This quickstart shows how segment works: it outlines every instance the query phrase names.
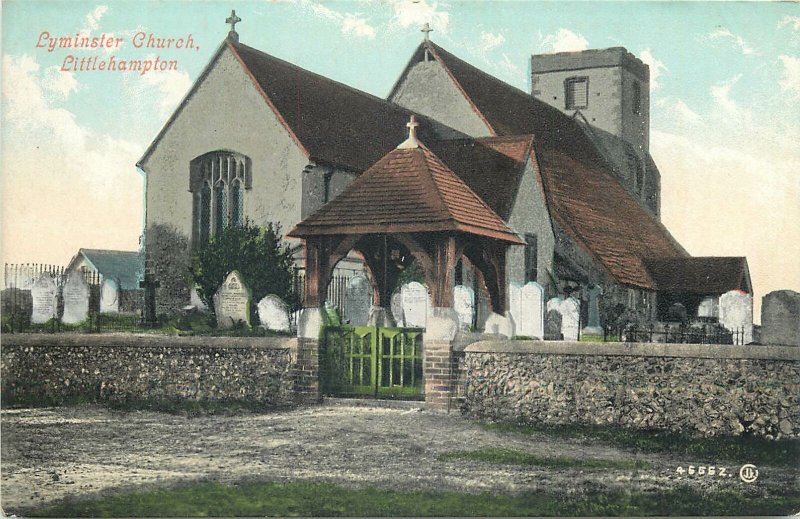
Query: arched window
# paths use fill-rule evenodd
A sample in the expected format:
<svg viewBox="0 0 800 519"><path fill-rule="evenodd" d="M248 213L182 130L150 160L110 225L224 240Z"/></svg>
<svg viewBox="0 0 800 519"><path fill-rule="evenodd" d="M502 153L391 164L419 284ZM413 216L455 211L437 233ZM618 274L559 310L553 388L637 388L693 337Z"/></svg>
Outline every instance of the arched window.
<svg viewBox="0 0 800 519"><path fill-rule="evenodd" d="M645 173L643 164L640 158L636 154L631 151L626 151L626 157L629 171L632 177L633 183L633 190L636 196L641 198L643 193L643 189L645 181Z"/></svg>
<svg viewBox="0 0 800 519"><path fill-rule="evenodd" d="M199 156L190 162L190 190L193 194L193 227L192 232L193 246L197 246L206 242L228 225L243 225L245 217L246 191L252 188L251 161L247 156L231 151L215 151Z"/></svg>

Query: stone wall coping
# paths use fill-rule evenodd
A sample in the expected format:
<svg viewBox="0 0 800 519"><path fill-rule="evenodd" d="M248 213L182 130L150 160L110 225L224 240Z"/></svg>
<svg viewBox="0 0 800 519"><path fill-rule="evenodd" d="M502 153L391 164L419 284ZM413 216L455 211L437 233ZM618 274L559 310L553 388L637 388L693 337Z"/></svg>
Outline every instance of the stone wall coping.
<svg viewBox="0 0 800 519"><path fill-rule="evenodd" d="M800 361L800 347L763 345L747 345L743 346L731 345L687 344L597 342L513 340L485 340L470 344L465 349L465 353L502 353L617 356L670 357L719 359L760 359L794 361Z"/></svg>
<svg viewBox="0 0 800 519"><path fill-rule="evenodd" d="M0 341L1 347L73 347L80 346L95 347L176 348L211 348L228 349L232 348L241 349L249 348L258 349L290 349L295 347L296 339L292 337L224 337L198 336L172 336L148 334L123 334L119 333L97 334L64 333L54 334L40 334L2 334Z"/></svg>

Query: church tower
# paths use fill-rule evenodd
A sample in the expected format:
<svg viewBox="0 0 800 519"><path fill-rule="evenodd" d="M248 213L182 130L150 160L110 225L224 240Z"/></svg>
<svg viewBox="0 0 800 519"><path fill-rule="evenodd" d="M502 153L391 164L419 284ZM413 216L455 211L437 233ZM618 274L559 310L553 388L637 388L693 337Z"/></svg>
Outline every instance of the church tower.
<svg viewBox="0 0 800 519"><path fill-rule="evenodd" d="M613 166L618 178L630 193L646 208L658 216L660 203L660 175L649 155L650 87L649 66L622 47L535 55L531 59L531 75L532 95L573 117L589 131L599 148Z"/></svg>

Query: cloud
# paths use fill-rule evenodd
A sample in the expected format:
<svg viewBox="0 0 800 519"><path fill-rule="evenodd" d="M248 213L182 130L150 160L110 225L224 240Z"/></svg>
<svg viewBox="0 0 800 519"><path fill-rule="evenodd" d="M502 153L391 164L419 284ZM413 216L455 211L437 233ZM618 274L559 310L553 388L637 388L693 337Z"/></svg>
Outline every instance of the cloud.
<svg viewBox="0 0 800 519"><path fill-rule="evenodd" d="M710 33L705 39L709 41L716 40L727 40L744 55L757 55L760 53L752 47L740 36L734 34L726 28L720 26L720 28Z"/></svg>
<svg viewBox="0 0 800 519"><path fill-rule="evenodd" d="M100 134L81 124L73 113L54 104L59 100L49 97L43 85L50 72L42 69L35 59L27 55L15 56L5 55L2 61L2 104L5 116L2 131L3 150L13 150L0 156L0 170L15 174L2 176L2 240L5 260L13 261L64 262L80 247L135 249L141 229L142 203L142 182L134 166L143 148L140 144ZM79 86L54 88L69 92L80 90ZM43 242L50 245L42 249Z"/></svg>
<svg viewBox="0 0 800 519"><path fill-rule="evenodd" d="M84 26L79 32L83 34L88 34L98 29L101 18L105 15L109 8L105 5L97 5L95 9L86 15L85 20Z"/></svg>
<svg viewBox="0 0 800 519"><path fill-rule="evenodd" d="M780 28L788 26L796 30L800 31L800 16L785 15L779 22L777 27Z"/></svg>
<svg viewBox="0 0 800 519"><path fill-rule="evenodd" d="M786 55L780 55L779 58L783 66L782 75L779 85L782 91L787 91L795 99L800 99L800 58Z"/></svg>
<svg viewBox="0 0 800 519"><path fill-rule="evenodd" d="M426 0L387 0L393 12L393 17L390 24L403 28L416 27L421 28L426 23L430 24L431 28L435 31L444 34L448 33L450 20L449 13L441 9L437 2L429 2Z"/></svg>
<svg viewBox="0 0 800 519"><path fill-rule="evenodd" d="M501 34L496 35L490 32L482 31L480 41L481 41L480 45L483 51L489 51L501 46L505 43L505 37Z"/></svg>
<svg viewBox="0 0 800 519"><path fill-rule="evenodd" d="M59 66L52 66L47 68L41 82L42 86L49 91L57 94L59 98L65 100L69 97L70 93L78 90L78 82L73 73L68 71L61 71Z"/></svg>
<svg viewBox="0 0 800 519"><path fill-rule="evenodd" d="M727 114L735 114L739 112L739 108L735 101L731 99L730 95L732 87L741 79L742 75L740 74L730 79L716 84L712 86L710 90L713 98L719 107L721 107Z"/></svg>
<svg viewBox="0 0 800 519"><path fill-rule="evenodd" d="M140 82L139 90L151 100L154 89L157 93L158 110L160 118L165 118L172 114L177 107L179 103L188 92L192 85L192 80L186 71L170 71L150 73L143 76L133 73L129 74L135 75Z"/></svg>
<svg viewBox="0 0 800 519"><path fill-rule="evenodd" d="M547 52L553 53L562 52L571 52L582 51L588 49L588 40L582 35L561 27L556 33L548 35L540 39L539 45Z"/></svg>
<svg viewBox="0 0 800 519"><path fill-rule="evenodd" d="M639 58L650 67L650 87L651 91L657 90L660 86L658 79L661 75L663 71L667 70L667 68L662 61L655 58L649 48L641 51Z"/></svg>
<svg viewBox="0 0 800 519"><path fill-rule="evenodd" d="M300 0L299 5L304 8L311 11L316 16L332 21L339 25L343 34L355 36L359 38L374 39L376 35L376 31L360 13L342 13L332 9L320 3L309 0Z"/></svg>
<svg viewBox="0 0 800 519"><path fill-rule="evenodd" d="M520 70L519 66L512 62L506 54L502 54L502 59L499 64L501 68L505 70L508 74L512 75L516 75Z"/></svg>

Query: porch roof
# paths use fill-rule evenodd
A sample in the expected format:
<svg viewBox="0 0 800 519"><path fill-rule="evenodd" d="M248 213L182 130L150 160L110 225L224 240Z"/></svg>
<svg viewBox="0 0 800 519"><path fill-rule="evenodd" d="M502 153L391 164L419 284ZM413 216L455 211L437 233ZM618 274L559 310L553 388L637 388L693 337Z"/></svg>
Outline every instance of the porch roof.
<svg viewBox="0 0 800 519"><path fill-rule="evenodd" d="M650 258L644 259L644 263L654 281L659 291L674 293L691 293L701 295L719 295L732 290L742 290L752 294L748 265L745 257L683 257L681 258Z"/></svg>

